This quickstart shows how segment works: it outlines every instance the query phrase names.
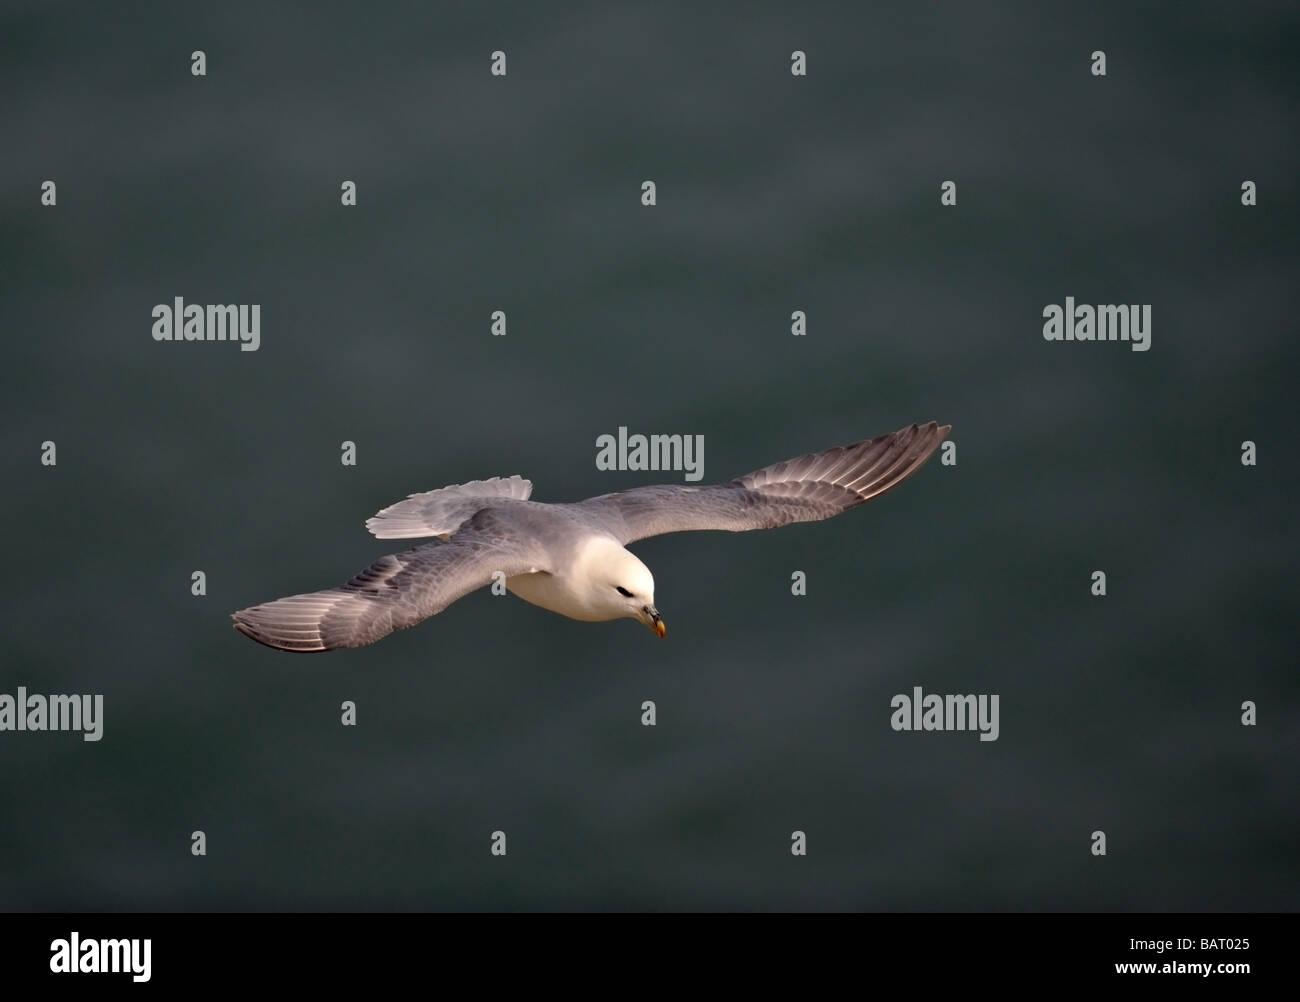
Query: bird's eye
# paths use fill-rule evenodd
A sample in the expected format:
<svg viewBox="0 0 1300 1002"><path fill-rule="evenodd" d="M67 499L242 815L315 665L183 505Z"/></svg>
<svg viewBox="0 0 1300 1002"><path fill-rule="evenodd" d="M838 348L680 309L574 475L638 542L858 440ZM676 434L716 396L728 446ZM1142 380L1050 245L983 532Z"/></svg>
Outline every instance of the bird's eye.
<svg viewBox="0 0 1300 1002"><path fill-rule="evenodd" d="M625 597L631 597L632 593L626 589L621 586L615 586L618 592Z"/></svg>

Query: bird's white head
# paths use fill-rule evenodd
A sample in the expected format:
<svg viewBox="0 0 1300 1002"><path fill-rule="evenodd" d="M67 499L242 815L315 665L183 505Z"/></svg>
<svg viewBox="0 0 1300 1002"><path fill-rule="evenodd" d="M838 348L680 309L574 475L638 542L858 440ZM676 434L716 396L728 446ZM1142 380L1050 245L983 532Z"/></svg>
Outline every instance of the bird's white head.
<svg viewBox="0 0 1300 1002"><path fill-rule="evenodd" d="M666 627L655 605L653 575L643 562L615 540L599 539L590 546L584 560L590 602L604 614L602 619L631 618L638 620L662 638L666 633Z"/></svg>

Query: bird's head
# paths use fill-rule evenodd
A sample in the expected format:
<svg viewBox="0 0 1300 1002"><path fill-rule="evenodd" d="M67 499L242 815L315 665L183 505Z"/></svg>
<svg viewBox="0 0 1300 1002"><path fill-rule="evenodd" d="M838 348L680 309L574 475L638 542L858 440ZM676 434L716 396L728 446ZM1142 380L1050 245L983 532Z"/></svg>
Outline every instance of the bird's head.
<svg viewBox="0 0 1300 1002"><path fill-rule="evenodd" d="M595 587L602 593L601 602L608 605L613 614L610 618L634 618L662 638L666 635L666 627L655 605L654 594L655 587L653 575L641 560L622 546L614 545L601 554Z"/></svg>

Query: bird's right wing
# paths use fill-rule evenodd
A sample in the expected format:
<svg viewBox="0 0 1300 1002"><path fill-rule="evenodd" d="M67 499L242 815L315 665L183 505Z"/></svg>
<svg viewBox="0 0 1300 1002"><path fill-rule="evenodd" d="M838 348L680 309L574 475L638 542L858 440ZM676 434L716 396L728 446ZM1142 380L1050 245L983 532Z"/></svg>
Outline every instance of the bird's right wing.
<svg viewBox="0 0 1300 1002"><path fill-rule="evenodd" d="M531 496L532 482L516 475L507 478L497 477L410 495L405 499L381 510L365 522L367 528L376 538L448 537L477 512L494 501L502 499L526 500Z"/></svg>
<svg viewBox="0 0 1300 1002"><path fill-rule="evenodd" d="M710 486L666 485L649 486L592 498L575 505L585 517L599 524L625 544L648 537L680 531L705 530L745 531L829 518L862 503L898 485L919 469L946 437L951 426L934 423L912 425L891 434L781 462L725 483Z"/></svg>
<svg viewBox="0 0 1300 1002"><path fill-rule="evenodd" d="M312 652L369 645L398 629L408 628L434 615L465 595L490 583L498 570L508 577L518 574L549 571L549 557L537 539L520 537L488 510L475 516L447 542L434 542L383 557L340 587L287 597L234 612L234 627L260 644L287 651Z"/></svg>

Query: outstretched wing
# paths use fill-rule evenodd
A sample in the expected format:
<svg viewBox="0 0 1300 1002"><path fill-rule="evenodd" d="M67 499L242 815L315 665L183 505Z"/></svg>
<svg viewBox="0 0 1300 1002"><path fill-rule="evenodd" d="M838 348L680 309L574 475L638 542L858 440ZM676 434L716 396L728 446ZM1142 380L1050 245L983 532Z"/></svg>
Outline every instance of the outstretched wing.
<svg viewBox="0 0 1300 1002"><path fill-rule="evenodd" d="M489 511L483 511L446 542L431 543L384 557L339 587L288 597L234 612L234 627L257 642L286 651L312 652L369 645L399 629L408 628L440 612L461 597L491 582L495 570L507 576L549 570L547 553L535 539L520 538Z"/></svg>
<svg viewBox="0 0 1300 1002"><path fill-rule="evenodd" d="M532 492L532 482L516 475L506 478L497 477L410 495L404 500L384 508L366 522L367 529L378 538L448 537L477 512L494 501L502 499L527 500Z"/></svg>
<svg viewBox="0 0 1300 1002"><path fill-rule="evenodd" d="M891 434L781 462L722 484L709 486L657 485L599 496L577 504L584 516L599 524L625 544L651 536L681 531L704 530L745 531L829 518L866 501L901 483L922 466L951 430L950 426L933 423L913 425Z"/></svg>

